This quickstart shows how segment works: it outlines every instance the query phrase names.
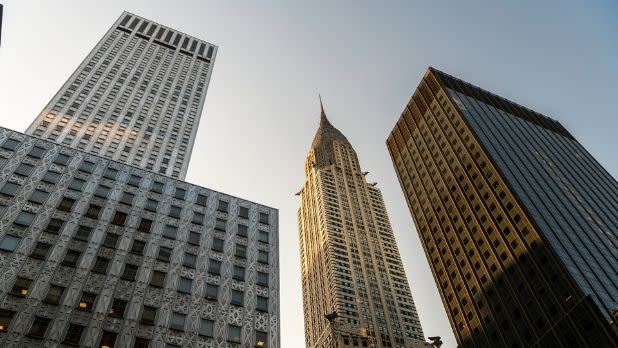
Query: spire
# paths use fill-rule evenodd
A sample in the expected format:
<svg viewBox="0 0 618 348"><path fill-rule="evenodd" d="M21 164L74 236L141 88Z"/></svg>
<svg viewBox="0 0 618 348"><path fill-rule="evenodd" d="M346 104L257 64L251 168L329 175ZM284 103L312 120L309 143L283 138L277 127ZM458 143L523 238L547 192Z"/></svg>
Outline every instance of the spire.
<svg viewBox="0 0 618 348"><path fill-rule="evenodd" d="M321 110L321 118L326 118L326 116L323 105L322 99L320 94L319 93L319 98Z"/></svg>
<svg viewBox="0 0 618 348"><path fill-rule="evenodd" d="M334 163L334 151L333 146L335 141L350 144L344 135L330 123L325 113L321 95L319 95L320 106L321 110L320 123L313 140L312 147L316 152L317 161L316 165L320 167Z"/></svg>

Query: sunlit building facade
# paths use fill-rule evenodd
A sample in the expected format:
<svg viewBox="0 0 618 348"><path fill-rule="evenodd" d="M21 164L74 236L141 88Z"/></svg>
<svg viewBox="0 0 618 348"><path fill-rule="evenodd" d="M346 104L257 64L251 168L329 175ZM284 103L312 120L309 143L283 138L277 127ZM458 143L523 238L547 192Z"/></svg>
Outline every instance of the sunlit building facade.
<svg viewBox="0 0 618 348"><path fill-rule="evenodd" d="M616 335L607 324L618 303L618 183L575 139L559 122L430 67L407 105L387 141L389 151L453 329L460 347L618 347Z"/></svg>
<svg viewBox="0 0 618 348"><path fill-rule="evenodd" d="M125 11L108 31L29 127L26 133L107 158L142 167L148 170L184 180L187 170L215 59L217 47L209 43Z"/></svg>
<svg viewBox="0 0 618 348"><path fill-rule="evenodd" d="M360 167L356 153L344 135L331 125L322 108L320 124L305 163L306 180L299 194L301 205L298 212L301 258L301 268L306 346L310 348L317 347L425 347L424 337L381 194L375 183L368 183Z"/></svg>
<svg viewBox="0 0 618 348"><path fill-rule="evenodd" d="M96 48L94 58L110 61L93 63L91 70L86 69L92 60L87 59L52 102L50 109L37 119L27 135L0 127L0 347L200 347L280 347L278 217L276 209L179 180L186 170L188 158L175 157L180 169L175 173L176 164L163 170L164 149L155 152L159 133L175 149L183 149L184 141L174 142L176 122L180 119L190 138L194 138L199 112L190 126L192 110L183 113L177 108L171 115L170 128L166 128L167 116L158 119L156 107L150 109L147 103L151 96L168 104L173 102L151 91L156 87L140 81L149 70L111 76L111 85L104 76L99 82L81 76L101 69L122 71L132 63L135 70L163 53L161 59L180 59L181 65L166 68L165 78L155 81L158 86L172 86L182 100L185 92L205 93L199 82L203 73L207 82L210 72L206 70L209 46L192 39L185 45L187 36L125 12ZM119 131L126 125L145 131L138 136L162 165L151 168L136 160L137 152L125 157L107 153L115 138L102 124ZM110 104L105 112L87 109L91 104L108 103L95 94L101 81L106 96L106 87L119 84L122 92L131 85L131 81L137 81L136 89ZM142 88L137 86L149 86L133 114L109 112L115 108L131 108ZM131 137L121 137L117 146L130 146ZM203 103L203 94L192 96L188 105L199 98L198 111ZM121 62L124 53L141 48L141 54L128 53L129 61ZM84 138L91 127L95 127L94 137ZM93 150L100 139L104 139L103 148ZM194 81L191 72L195 66L200 66ZM189 155L192 144L191 139L186 147Z"/></svg>

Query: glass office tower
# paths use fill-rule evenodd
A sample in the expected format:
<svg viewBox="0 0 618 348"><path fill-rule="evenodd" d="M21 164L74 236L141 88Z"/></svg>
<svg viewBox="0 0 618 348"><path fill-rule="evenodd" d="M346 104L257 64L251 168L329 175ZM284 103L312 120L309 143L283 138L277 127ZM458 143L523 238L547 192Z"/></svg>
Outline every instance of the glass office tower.
<svg viewBox="0 0 618 348"><path fill-rule="evenodd" d="M355 151L344 135L331 124L322 109L320 123L305 163L306 180L302 189L298 194L302 203L298 211L300 239L302 283L306 346L310 348L351 347L388 347L407 348L426 347L422 330L381 193L374 183L368 183L361 168Z"/></svg>
<svg viewBox="0 0 618 348"><path fill-rule="evenodd" d="M430 67L386 142L457 339L462 347L606 347L618 345L616 336L607 323L618 304L618 183L574 138L564 127L554 120L434 69Z"/></svg>
<svg viewBox="0 0 618 348"><path fill-rule="evenodd" d="M208 58L214 58L213 46L132 14L124 13L30 128L31 135L0 128L0 347L260 347L280 347L279 322L278 210L179 180L185 173L210 72ZM170 163L166 161L168 147L171 151ZM154 155L154 166L147 165Z"/></svg>

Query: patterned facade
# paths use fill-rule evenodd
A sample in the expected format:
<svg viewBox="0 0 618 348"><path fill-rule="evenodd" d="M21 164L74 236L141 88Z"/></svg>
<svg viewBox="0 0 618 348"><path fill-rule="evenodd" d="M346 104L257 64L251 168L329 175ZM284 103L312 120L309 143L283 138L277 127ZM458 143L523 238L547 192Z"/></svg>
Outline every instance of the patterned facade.
<svg viewBox="0 0 618 348"><path fill-rule="evenodd" d="M0 127L0 346L5 347L197 347L279 347L278 211L271 208L78 150L5 129Z"/></svg>
<svg viewBox="0 0 618 348"><path fill-rule="evenodd" d="M387 141L389 151L453 329L460 347L618 347L618 339L607 323L618 304L618 182L556 121L430 67L407 105Z"/></svg>
<svg viewBox="0 0 618 348"><path fill-rule="evenodd" d="M217 50L216 46L125 11L118 19L29 127L26 133L111 159L138 166L182 180L186 174Z"/></svg>
<svg viewBox="0 0 618 348"><path fill-rule="evenodd" d="M299 193L301 205L298 211L306 347L425 347L423 334L380 190L366 181L365 174L361 170L355 151L342 133L331 125L322 109L320 124L305 163L306 180L302 189ZM332 323L327 320L326 315L331 315Z"/></svg>

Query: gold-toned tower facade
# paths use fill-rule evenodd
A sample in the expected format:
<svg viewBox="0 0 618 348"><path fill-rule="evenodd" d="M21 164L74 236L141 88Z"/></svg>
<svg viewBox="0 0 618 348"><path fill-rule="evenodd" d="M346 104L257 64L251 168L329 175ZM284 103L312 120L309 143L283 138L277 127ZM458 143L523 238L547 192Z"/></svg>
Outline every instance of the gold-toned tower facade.
<svg viewBox="0 0 618 348"><path fill-rule="evenodd" d="M361 170L356 153L344 135L331 125L322 108L320 124L305 163L306 180L299 194L301 205L298 211L300 242L306 347L310 348L333 347L425 347L423 334L380 190L366 181L365 174Z"/></svg>
<svg viewBox="0 0 618 348"><path fill-rule="evenodd" d="M495 347L521 348L562 347L618 347L618 339L607 323L618 303L618 183L575 139L561 124L554 120L430 67L405 109L386 142L451 324L460 348Z"/></svg>

